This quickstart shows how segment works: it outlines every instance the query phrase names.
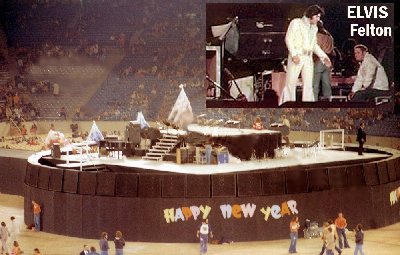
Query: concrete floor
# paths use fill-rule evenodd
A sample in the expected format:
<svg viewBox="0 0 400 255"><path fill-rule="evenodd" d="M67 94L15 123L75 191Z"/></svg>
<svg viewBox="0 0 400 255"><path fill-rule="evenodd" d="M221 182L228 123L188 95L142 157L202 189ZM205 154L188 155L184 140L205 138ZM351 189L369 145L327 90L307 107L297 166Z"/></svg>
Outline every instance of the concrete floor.
<svg viewBox="0 0 400 255"><path fill-rule="evenodd" d="M0 194L0 220L5 221L8 227L10 223L9 216L15 216L21 227L21 233L18 239L21 247L25 254L33 254L33 248L39 248L44 255L69 255L78 254L82 249L83 244L94 246L98 249L98 240L88 239L76 238L26 230L23 223L23 197ZM400 223L398 223L387 227L375 230L366 231L365 236L364 250L367 255L400 255ZM273 255L288 254L289 239L284 240L256 242L247 242L222 245L209 245L209 250L207 254L211 255L216 254L227 254L231 255L242 254L251 254L258 255L262 254ZM154 254L183 254L187 255L194 254L199 254L199 245L185 243L179 244L157 243L128 242L124 251L124 255L135 254L147 255ZM301 238L297 246L299 255L314 255L319 254L321 246L321 239L305 239ZM344 250L342 255L354 254L354 237L349 234L348 236L350 244L352 248ZM111 255L115 254L114 249L114 245L110 242L111 249L109 253Z"/></svg>

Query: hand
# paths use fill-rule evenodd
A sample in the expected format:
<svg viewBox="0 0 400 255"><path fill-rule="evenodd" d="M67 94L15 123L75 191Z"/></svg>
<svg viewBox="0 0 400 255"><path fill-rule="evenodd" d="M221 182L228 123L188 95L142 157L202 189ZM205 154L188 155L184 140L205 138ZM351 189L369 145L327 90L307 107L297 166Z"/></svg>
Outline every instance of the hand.
<svg viewBox="0 0 400 255"><path fill-rule="evenodd" d="M325 58L327 59L324 59L324 65L328 68L329 68L333 65L332 64L329 58Z"/></svg>
<svg viewBox="0 0 400 255"><path fill-rule="evenodd" d="M299 64L300 62L300 57L297 55L292 57L292 61L296 64Z"/></svg>
<svg viewBox="0 0 400 255"><path fill-rule="evenodd" d="M213 238L213 234L211 233L210 232L210 237Z"/></svg>
<svg viewBox="0 0 400 255"><path fill-rule="evenodd" d="M197 235L197 238L199 238L199 234L197 233L196 237Z"/></svg>
<svg viewBox="0 0 400 255"><path fill-rule="evenodd" d="M354 96L355 93L354 92L350 92L348 95L348 99L351 100Z"/></svg>

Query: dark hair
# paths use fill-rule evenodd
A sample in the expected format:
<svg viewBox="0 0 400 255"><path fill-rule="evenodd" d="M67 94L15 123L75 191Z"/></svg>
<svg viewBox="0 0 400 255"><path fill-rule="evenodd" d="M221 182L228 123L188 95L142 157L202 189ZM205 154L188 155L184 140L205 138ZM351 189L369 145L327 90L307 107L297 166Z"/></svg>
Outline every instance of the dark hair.
<svg viewBox="0 0 400 255"><path fill-rule="evenodd" d="M356 48L361 50L363 52L368 52L368 47L362 44L358 44L354 46L354 49L356 49Z"/></svg>
<svg viewBox="0 0 400 255"><path fill-rule="evenodd" d="M314 15L318 15L319 14L324 15L324 12L322 8L318 5L312 5L310 6L305 10L304 15L305 16L308 18L312 18Z"/></svg>
<svg viewBox="0 0 400 255"><path fill-rule="evenodd" d="M6 226L5 222L1 222L1 226L5 227Z"/></svg>
<svg viewBox="0 0 400 255"><path fill-rule="evenodd" d="M16 218L13 216L12 215L10 219L13 220Z"/></svg>
<svg viewBox="0 0 400 255"><path fill-rule="evenodd" d="M317 23L318 33L327 35L331 35L330 34L325 28L323 24L323 21L321 20L320 19Z"/></svg>
<svg viewBox="0 0 400 255"><path fill-rule="evenodd" d="M122 238L122 232L120 231L116 231L116 237L121 238Z"/></svg>
<svg viewBox="0 0 400 255"><path fill-rule="evenodd" d="M101 235L102 240L103 239L107 236L108 236L107 232L102 232Z"/></svg>
<svg viewBox="0 0 400 255"><path fill-rule="evenodd" d="M41 251L37 248L35 248L34 250L35 252L39 252Z"/></svg>
<svg viewBox="0 0 400 255"><path fill-rule="evenodd" d="M91 252L96 252L96 249L93 245L90 249Z"/></svg>
<svg viewBox="0 0 400 255"><path fill-rule="evenodd" d="M329 224L333 224L333 220L331 219L329 220L328 221Z"/></svg>
<svg viewBox="0 0 400 255"><path fill-rule="evenodd" d="M357 227L358 230L362 230L363 227L362 224L358 224Z"/></svg>

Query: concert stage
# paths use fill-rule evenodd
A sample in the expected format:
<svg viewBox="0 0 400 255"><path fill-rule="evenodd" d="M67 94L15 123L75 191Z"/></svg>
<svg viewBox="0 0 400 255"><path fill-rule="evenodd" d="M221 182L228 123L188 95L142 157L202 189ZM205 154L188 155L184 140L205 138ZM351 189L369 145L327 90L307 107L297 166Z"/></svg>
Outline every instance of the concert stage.
<svg viewBox="0 0 400 255"><path fill-rule="evenodd" d="M196 242L195 232L203 216L210 219L216 238L224 237L237 241L269 240L287 238L287 227L292 216L297 215L303 223L307 218L320 223L336 216L336 212L343 211L349 221L349 228L354 228L356 224L361 223L368 229L385 226L400 220L398 203L392 198L400 184L400 160L398 151L380 148L369 149L365 156L358 156L355 147L347 146L344 151L322 150L314 154L299 148L291 149L285 156L272 159L235 162L218 165L177 164L170 162L152 162L139 159L108 157L97 158L93 155L89 162L95 166L86 171L40 165L38 161L49 155L50 151L37 153L29 158L24 179L25 215L25 223L32 223L31 200L35 200L42 204L42 217L43 231L65 235L97 239L100 232L105 231L112 233L120 229L127 240L134 241L169 242ZM64 156L60 160L46 158L45 162L55 165L65 163L68 157ZM68 156L70 160L79 160L78 155ZM8 170L10 176L16 174Z"/></svg>
<svg viewBox="0 0 400 255"><path fill-rule="evenodd" d="M390 156L377 152L365 153L361 158L356 151L350 151L332 150L324 149L306 156L305 151L301 148L283 150L282 153L287 153L287 155L283 155L278 158L243 161L230 155L229 163L207 165L191 163L183 164L177 164L173 162L165 161L152 161L134 158L111 156L112 157L102 156L99 157L97 153L87 156L83 155L84 165L83 170L87 167L94 171L96 166L110 166L126 168L130 168L136 172L160 172L186 174L206 175L221 174L273 169L284 169L290 167L304 167L337 166L344 164L366 163L372 161L384 159ZM55 160L47 159L58 167L65 169L76 169L79 164L81 156L76 154L74 155L62 155L60 159ZM37 164L39 159L50 154L50 151L42 151L31 156L27 161L32 164Z"/></svg>

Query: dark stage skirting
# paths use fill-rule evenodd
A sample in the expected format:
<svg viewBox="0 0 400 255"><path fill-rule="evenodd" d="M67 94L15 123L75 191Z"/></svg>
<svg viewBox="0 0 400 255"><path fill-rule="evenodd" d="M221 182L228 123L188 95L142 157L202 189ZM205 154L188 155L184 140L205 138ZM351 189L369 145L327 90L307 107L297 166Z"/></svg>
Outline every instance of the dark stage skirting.
<svg viewBox="0 0 400 255"><path fill-rule="evenodd" d="M400 220L399 209L400 203L391 204L390 194L400 187L400 158L394 156L377 162L353 162L349 165L316 165L252 171L240 173L201 175L180 174L154 171L149 172L117 166L107 167L107 171L97 172L82 172L28 164L26 171L25 200L25 223L32 223L31 202L32 198L43 205L42 222L44 231L58 234L88 238L97 238L102 231L113 232L120 229L128 241L175 242L197 242L195 234L204 210L208 216L216 238L224 237L236 241L270 240L288 238L288 223L295 213L303 223L307 218L320 223L335 217L337 212L343 211L348 221L350 230L361 222L367 229L389 225Z"/></svg>
<svg viewBox="0 0 400 255"><path fill-rule="evenodd" d="M208 215L215 237L243 241L282 239L288 239L288 225L292 215L297 215L302 223L307 219L321 223L335 216L337 212L343 211L348 221L348 229L353 229L360 222L368 229L382 227L400 221L399 211L400 201L394 199L400 186L400 157L392 156L387 159L375 162L353 162L349 165L324 165L302 166L237 173L205 175L199 175L153 172L116 166L107 166L107 171L95 172L82 172L28 164L25 159L0 158L1 167L0 190L5 193L25 196L25 224L33 223L31 200L37 200L42 206L42 231L64 235L97 239L102 230L113 234L116 230L121 230L128 241L175 242L198 242L195 235L204 211Z"/></svg>

